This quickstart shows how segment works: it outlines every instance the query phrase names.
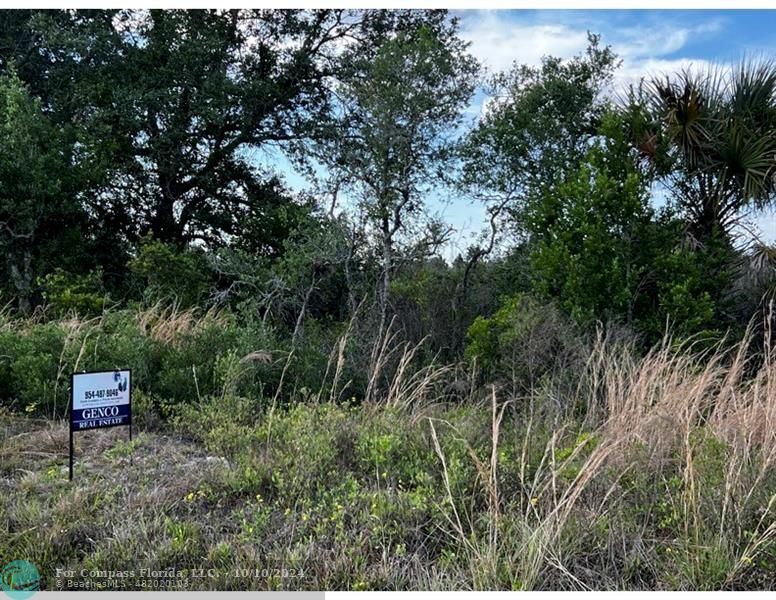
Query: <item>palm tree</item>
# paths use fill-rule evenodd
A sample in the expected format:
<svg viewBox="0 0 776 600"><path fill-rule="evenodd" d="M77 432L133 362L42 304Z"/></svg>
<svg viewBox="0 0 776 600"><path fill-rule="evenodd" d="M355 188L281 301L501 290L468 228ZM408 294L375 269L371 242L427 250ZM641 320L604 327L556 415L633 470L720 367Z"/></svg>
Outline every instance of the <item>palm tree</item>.
<svg viewBox="0 0 776 600"><path fill-rule="evenodd" d="M638 102L631 93L629 109L636 146L652 167L655 175L667 185L678 205L688 217L690 233L701 243L719 235L728 240L733 226L749 207L762 208L776 200L776 64L770 60L747 60L732 69L713 67L704 71L685 70L672 76L654 79L646 84Z"/></svg>

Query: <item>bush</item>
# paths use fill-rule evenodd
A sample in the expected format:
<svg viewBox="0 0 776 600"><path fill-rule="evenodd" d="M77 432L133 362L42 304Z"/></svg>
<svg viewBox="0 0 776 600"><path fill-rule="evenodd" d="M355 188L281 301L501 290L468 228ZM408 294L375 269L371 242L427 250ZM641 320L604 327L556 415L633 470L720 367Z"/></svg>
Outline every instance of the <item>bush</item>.
<svg viewBox="0 0 776 600"><path fill-rule="evenodd" d="M240 324L234 315L209 313L198 318L194 311L162 310L158 306L142 311L108 311L98 318L87 320L72 318L40 324L19 322L0 331L0 403L30 414L65 416L69 400L69 377L72 372L132 368L135 389L140 390L170 405L195 402L199 398L227 392L252 397L260 396L265 386L276 389L280 375L280 367L273 360L275 345L272 335L259 321Z"/></svg>
<svg viewBox="0 0 776 600"><path fill-rule="evenodd" d="M573 324L551 305L543 305L529 295L520 294L504 300L498 311L492 317L478 317L468 329L466 355L471 360L475 360L486 376L510 379L520 389L531 389L553 371L573 372L577 366L582 366L585 347L584 338Z"/></svg>
<svg viewBox="0 0 776 600"><path fill-rule="evenodd" d="M211 285L210 269L204 254L194 249L185 249L181 250L147 237L141 244L137 254L127 265L130 271L142 282L144 297L151 302L161 300L174 303L183 308L195 306L206 299L206 294Z"/></svg>
<svg viewBox="0 0 776 600"><path fill-rule="evenodd" d="M69 273L58 269L38 281L49 311L54 316L60 316L70 312L83 316L93 316L101 313L110 302L110 297L104 289L102 283L102 275L100 271L93 271L82 275Z"/></svg>
<svg viewBox="0 0 776 600"><path fill-rule="evenodd" d="M32 415L39 414L64 414L68 406L68 380L69 372L63 369L61 362L66 334L58 323L47 323L22 331L7 330L0 332L0 398L3 404Z"/></svg>

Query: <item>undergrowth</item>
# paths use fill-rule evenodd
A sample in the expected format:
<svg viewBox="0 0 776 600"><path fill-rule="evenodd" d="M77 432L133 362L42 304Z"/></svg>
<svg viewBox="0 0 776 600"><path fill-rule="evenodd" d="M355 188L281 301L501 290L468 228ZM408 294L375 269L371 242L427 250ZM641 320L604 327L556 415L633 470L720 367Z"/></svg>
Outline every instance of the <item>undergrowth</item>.
<svg viewBox="0 0 776 600"><path fill-rule="evenodd" d="M96 322L6 323L1 327L3 404L0 424L0 560L27 559L39 566L45 590L95 581L94 572L132 570L119 589L143 589L148 583L141 569L176 569L181 581L169 581L162 587L200 589L776 589L776 363L766 331L764 348L752 349L751 336L737 346L698 353L669 339L645 355L603 336L592 342L571 387L567 371L555 387L551 369L532 387L505 381L484 382L475 365L420 364L418 348L404 343L389 330L357 370L349 363L354 345L350 326L320 354L317 381L298 377L297 347L278 352L268 331L241 329L225 314L165 314L158 306L155 313L107 314ZM125 366L140 363L134 409L139 433L130 445L121 429L79 434L75 482L67 483L67 426L59 417L68 386L62 375L81 368ZM57 569L74 571L73 578L57 577Z"/></svg>

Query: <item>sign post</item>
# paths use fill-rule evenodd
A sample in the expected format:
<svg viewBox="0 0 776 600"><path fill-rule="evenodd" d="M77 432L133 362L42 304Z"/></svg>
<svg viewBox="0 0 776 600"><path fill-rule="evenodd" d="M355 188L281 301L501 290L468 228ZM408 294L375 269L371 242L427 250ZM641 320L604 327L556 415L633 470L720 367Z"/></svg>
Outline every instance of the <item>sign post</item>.
<svg viewBox="0 0 776 600"><path fill-rule="evenodd" d="M70 426L69 479L73 481L74 445L74 432L102 428L129 426L129 440L132 440L131 381L131 370L116 370L74 373L71 378Z"/></svg>

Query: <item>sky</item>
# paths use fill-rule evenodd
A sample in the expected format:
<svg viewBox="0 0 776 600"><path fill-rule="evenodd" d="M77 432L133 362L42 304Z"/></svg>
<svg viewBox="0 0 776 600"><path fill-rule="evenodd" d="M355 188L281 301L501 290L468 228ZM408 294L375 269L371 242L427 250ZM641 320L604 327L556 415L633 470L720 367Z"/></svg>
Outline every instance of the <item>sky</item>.
<svg viewBox="0 0 776 600"><path fill-rule="evenodd" d="M615 87L624 87L642 77L674 72L688 66L702 68L711 63L736 63L745 57L776 56L776 10L588 10L462 10L451 12L460 19L460 35L470 43L470 51L491 73L507 69L514 63L538 64L545 55L568 58L585 51L588 31L601 34L603 44L610 45L623 62L615 77ZM456 232L444 253L449 260L463 250L486 223L483 209L475 202L440 192L429 200L431 209L452 225ZM752 214L751 221L761 238L769 242L776 242L776 213ZM299 189L305 186L304 180L283 161L278 164L291 188ZM466 115L472 122L481 114L487 97L480 91L474 97Z"/></svg>

